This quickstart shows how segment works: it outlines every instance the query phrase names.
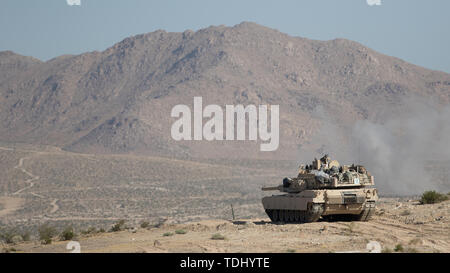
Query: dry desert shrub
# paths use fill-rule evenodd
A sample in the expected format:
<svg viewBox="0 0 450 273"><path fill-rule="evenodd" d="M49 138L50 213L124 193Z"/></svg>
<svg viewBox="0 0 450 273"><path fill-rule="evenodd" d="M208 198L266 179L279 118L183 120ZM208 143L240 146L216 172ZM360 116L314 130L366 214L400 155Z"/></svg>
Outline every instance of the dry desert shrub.
<svg viewBox="0 0 450 273"><path fill-rule="evenodd" d="M186 234L187 232L187 231L183 229L178 229L180 230L176 230L175 233L178 234Z"/></svg>
<svg viewBox="0 0 450 273"><path fill-rule="evenodd" d="M39 238L42 244L50 244L52 243L52 239L56 234L57 233L55 228L48 225L49 224L43 224L45 225L41 225L38 230L39 236Z"/></svg>
<svg viewBox="0 0 450 273"><path fill-rule="evenodd" d="M73 228L74 227L68 226L61 232L60 236L60 240L67 241L72 240L76 235Z"/></svg>
<svg viewBox="0 0 450 273"><path fill-rule="evenodd" d="M446 195L435 191L427 191L422 194L420 201L421 204L432 204L437 203L448 200L450 198Z"/></svg>
<svg viewBox="0 0 450 273"><path fill-rule="evenodd" d="M215 233L217 234L213 234L211 238L213 240L225 240L226 238L225 236L219 233Z"/></svg>

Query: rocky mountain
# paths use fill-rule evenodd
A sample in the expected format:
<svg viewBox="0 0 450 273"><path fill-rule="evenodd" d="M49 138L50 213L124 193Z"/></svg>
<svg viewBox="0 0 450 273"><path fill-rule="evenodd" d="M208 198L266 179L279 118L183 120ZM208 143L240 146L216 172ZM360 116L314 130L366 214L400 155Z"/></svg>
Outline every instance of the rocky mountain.
<svg viewBox="0 0 450 273"><path fill-rule="evenodd" d="M18 55L11 51L0 51L0 82L4 82L10 77L15 76L15 75L31 68L32 67L42 63L42 62L34 58Z"/></svg>
<svg viewBox="0 0 450 273"><path fill-rule="evenodd" d="M169 33L161 30L127 38L103 51L61 56L45 62L8 52L0 52L0 141L56 145L72 151L95 153L125 153L150 154L179 157L259 157L282 158L294 157L300 145L314 142L313 135L319 130L323 113L329 114L338 125L346 126L359 119L380 120L399 111L403 98L410 96L433 97L442 104L450 103L450 74L429 70L377 52L355 42L343 39L320 41L291 36L253 23L244 22L233 27L213 26L196 32L188 30L182 33ZM280 148L274 153L259 152L259 144L251 141L200 141L175 141L171 138L170 129L175 119L170 116L171 108L179 103L192 107L194 96L203 96L203 105L216 104L223 107L227 104L280 105Z"/></svg>

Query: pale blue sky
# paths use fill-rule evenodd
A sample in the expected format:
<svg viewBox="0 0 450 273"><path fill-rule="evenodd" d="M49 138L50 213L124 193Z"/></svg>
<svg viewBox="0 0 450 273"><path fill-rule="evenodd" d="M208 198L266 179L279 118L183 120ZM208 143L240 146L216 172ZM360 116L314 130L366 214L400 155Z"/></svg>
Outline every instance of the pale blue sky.
<svg viewBox="0 0 450 273"><path fill-rule="evenodd" d="M129 36L161 29L180 32L189 29L197 30L212 25L223 25L231 26L244 21L252 21L292 35L322 40L345 38L356 41L385 54L398 57L412 63L436 70L450 72L450 1L446 0L417 1L413 0L382 0L382 6L369 6L365 0L311 0L307 1L293 0L268 1L264 0L164 0L157 1L143 0L81 0L81 6L68 6L65 0L0 0L0 50L8 50L45 60L64 54L77 54L88 51L104 49Z"/></svg>

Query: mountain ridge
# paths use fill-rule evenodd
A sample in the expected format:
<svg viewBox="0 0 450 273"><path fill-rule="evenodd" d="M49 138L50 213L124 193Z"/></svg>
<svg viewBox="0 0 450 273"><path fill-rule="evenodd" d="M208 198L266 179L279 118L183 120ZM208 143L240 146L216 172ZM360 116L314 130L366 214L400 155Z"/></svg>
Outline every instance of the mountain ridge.
<svg viewBox="0 0 450 273"><path fill-rule="evenodd" d="M18 141L36 144L50 144L81 152L153 154L180 157L195 157L236 156L236 151L245 151L246 156L254 157L269 156L258 151L256 144L247 142L228 143L214 142L176 142L170 138L170 127L174 120L170 116L171 107L178 104L192 105L193 96L202 96L205 104L276 104L280 105L280 149L274 156L294 158L299 146L313 142L313 135L320 129L321 119L316 116L318 111L332 112L337 123L345 127L360 119L381 120L380 113L395 112L407 96L432 97L444 105L450 102L450 74L425 69L394 57L384 55L355 42L344 39L321 41L291 36L254 23L244 22L233 27L213 26L193 32L188 30L181 33L159 30L126 38L103 51L96 51L75 55L63 55L44 62L10 52L8 58L0 51L0 140L10 142Z"/></svg>

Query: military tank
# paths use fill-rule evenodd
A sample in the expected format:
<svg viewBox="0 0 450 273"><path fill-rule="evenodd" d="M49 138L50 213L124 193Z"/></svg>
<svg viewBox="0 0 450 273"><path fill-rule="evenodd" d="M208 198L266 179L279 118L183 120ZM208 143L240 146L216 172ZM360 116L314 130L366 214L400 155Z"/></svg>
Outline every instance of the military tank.
<svg viewBox="0 0 450 273"><path fill-rule="evenodd" d="M300 165L298 176L293 178L284 178L281 185L272 187L263 187L262 191L279 191L285 193L276 195L268 196L262 198L262 203L265 210L272 222L294 222L301 223L314 222L322 218L326 220L361 221L368 221L374 212L378 197L376 188L374 188L374 177L361 165L340 165L338 161L334 160L330 160L330 156L326 155L319 160L315 158L310 165Z"/></svg>

